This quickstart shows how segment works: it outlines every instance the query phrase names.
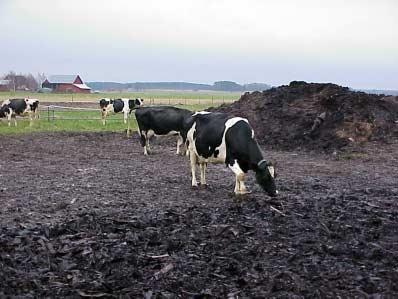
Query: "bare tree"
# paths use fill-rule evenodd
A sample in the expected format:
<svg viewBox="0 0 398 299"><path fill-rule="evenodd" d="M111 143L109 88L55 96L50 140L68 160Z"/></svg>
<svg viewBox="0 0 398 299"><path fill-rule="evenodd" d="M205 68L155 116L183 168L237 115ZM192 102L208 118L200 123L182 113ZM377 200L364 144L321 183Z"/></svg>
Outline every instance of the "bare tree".
<svg viewBox="0 0 398 299"><path fill-rule="evenodd" d="M38 84L40 89L42 87L42 83L46 80L47 77L46 77L45 73L38 73L36 79L36 80Z"/></svg>
<svg viewBox="0 0 398 299"><path fill-rule="evenodd" d="M11 71L3 77L5 79L10 81L10 86L14 91L19 90L33 90L31 91L37 90L38 86L38 84L36 80L32 74L17 74L13 71Z"/></svg>

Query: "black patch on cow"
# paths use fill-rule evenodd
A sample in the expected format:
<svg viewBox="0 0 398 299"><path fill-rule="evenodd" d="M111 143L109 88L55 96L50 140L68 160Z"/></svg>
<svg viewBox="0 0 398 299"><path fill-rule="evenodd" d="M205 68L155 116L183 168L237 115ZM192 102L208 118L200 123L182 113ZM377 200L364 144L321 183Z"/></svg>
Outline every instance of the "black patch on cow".
<svg viewBox="0 0 398 299"><path fill-rule="evenodd" d="M117 113L123 111L124 105L124 103L122 99L115 99L113 100L113 104L114 112Z"/></svg>
<svg viewBox="0 0 398 299"><path fill-rule="evenodd" d="M209 114L199 114L194 116L194 122L196 123L194 135L195 145L197 151L199 155L205 158L208 158L212 156L217 157L220 151L215 149L221 145L225 127L225 123L228 119L228 115L221 113L211 113Z"/></svg>
<svg viewBox="0 0 398 299"><path fill-rule="evenodd" d="M129 113L131 113L133 109L134 109L136 105L135 106L136 101L134 100L129 99L128 101L129 109Z"/></svg>
<svg viewBox="0 0 398 299"><path fill-rule="evenodd" d="M19 115L25 112L27 107L27 103L26 103L25 99L10 99L10 104L7 105L13 110L15 114Z"/></svg>

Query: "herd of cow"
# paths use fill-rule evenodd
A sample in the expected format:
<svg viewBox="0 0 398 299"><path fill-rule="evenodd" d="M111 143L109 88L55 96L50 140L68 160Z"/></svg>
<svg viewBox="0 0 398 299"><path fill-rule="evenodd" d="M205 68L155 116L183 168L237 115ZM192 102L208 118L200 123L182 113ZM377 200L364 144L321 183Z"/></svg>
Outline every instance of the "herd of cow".
<svg viewBox="0 0 398 299"><path fill-rule="evenodd" d="M246 174L250 170L254 171L257 183L272 197L278 194L275 182L276 174L273 164L265 159L255 137L254 132L246 118L232 116L222 113L202 111L196 112L170 106L143 106L143 99L101 99L99 102L101 110L103 124L106 125L106 117L111 113L123 112L125 124L134 109L137 122L141 145L144 150L144 155L148 155L151 151L149 141L152 135L177 135L177 154L183 154L189 157L192 176L192 186L199 186L196 177L196 166L199 165L200 173L200 185L206 186L206 171L208 163L223 163L235 173L235 194L239 195L248 193L244 183ZM4 101L0 109L0 117L7 117L10 125L11 118L16 115L29 115L31 120L38 117L38 99L13 99Z"/></svg>

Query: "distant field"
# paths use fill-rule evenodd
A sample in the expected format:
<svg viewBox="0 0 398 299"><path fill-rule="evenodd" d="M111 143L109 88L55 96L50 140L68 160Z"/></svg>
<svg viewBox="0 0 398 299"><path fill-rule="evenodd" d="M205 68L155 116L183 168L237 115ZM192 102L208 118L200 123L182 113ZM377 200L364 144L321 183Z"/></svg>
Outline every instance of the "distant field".
<svg viewBox="0 0 398 299"><path fill-rule="evenodd" d="M21 118L17 118L18 126L15 128L13 120L9 128L6 119L0 119L0 136L4 134L20 134L36 132L50 132L59 131L80 132L84 131L97 132L107 131L116 132L122 132L127 129L127 125L124 124L122 114L113 114L108 117L106 126L102 125L101 115L99 109L98 111L62 109L45 108L43 104L40 108L40 120L34 120L32 127L30 126L28 117ZM175 105L175 106L188 109L194 111L202 110L207 108L212 105L206 104L192 104L190 105ZM137 123L132 112L130 122L130 129L135 130L137 129Z"/></svg>
<svg viewBox="0 0 398 299"><path fill-rule="evenodd" d="M242 93L238 92L192 92L188 91L184 92L176 91L148 91L146 92L114 93L70 94L52 94L21 92L0 92L0 101L16 97L26 97L37 98L42 102L94 102L101 98L135 98L139 97L142 98L148 102L156 104L186 104L184 105L193 104L219 104L225 102L231 102L239 99Z"/></svg>

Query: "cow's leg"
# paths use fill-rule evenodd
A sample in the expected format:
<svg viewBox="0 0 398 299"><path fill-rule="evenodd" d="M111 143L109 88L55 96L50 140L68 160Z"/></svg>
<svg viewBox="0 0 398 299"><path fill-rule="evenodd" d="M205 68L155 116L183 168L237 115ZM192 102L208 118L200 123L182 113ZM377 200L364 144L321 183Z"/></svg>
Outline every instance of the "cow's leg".
<svg viewBox="0 0 398 299"><path fill-rule="evenodd" d="M124 116L124 124L127 124L128 112L129 111L125 111L123 112Z"/></svg>
<svg viewBox="0 0 398 299"><path fill-rule="evenodd" d="M244 183L245 178L245 174L241 168L240 167L236 160L232 166L230 164L229 167L235 174L236 176L234 193L238 195L250 193L246 188L245 184Z"/></svg>
<svg viewBox="0 0 398 299"><path fill-rule="evenodd" d="M106 120L107 112L106 111L102 111L101 118L102 118L102 122L105 127L106 124Z"/></svg>
<svg viewBox="0 0 398 299"><path fill-rule="evenodd" d="M140 131L140 141L141 145L144 149L144 155L149 155L150 151L149 152L148 141L148 136L147 131Z"/></svg>
<svg viewBox="0 0 398 299"><path fill-rule="evenodd" d="M189 151L190 157L191 172L192 176L192 186L194 187L198 186L196 178L196 171L197 157L195 152L191 150Z"/></svg>
<svg viewBox="0 0 398 299"><path fill-rule="evenodd" d="M200 163L200 182L202 186L206 186L206 175L207 163Z"/></svg>
<svg viewBox="0 0 398 299"><path fill-rule="evenodd" d="M147 142L148 150L151 150L151 147L149 142L152 137L156 135L155 134L153 130L148 130L146 137L147 138Z"/></svg>
<svg viewBox="0 0 398 299"><path fill-rule="evenodd" d="M10 128L11 124L11 113L7 115L8 125Z"/></svg>
<svg viewBox="0 0 398 299"><path fill-rule="evenodd" d="M179 155L180 153L180 148L183 143L183 140L181 136L179 135L178 134L177 143L177 147L176 154Z"/></svg>
<svg viewBox="0 0 398 299"><path fill-rule="evenodd" d="M31 112L29 112L29 116L30 124L28 125L33 126L33 113Z"/></svg>

